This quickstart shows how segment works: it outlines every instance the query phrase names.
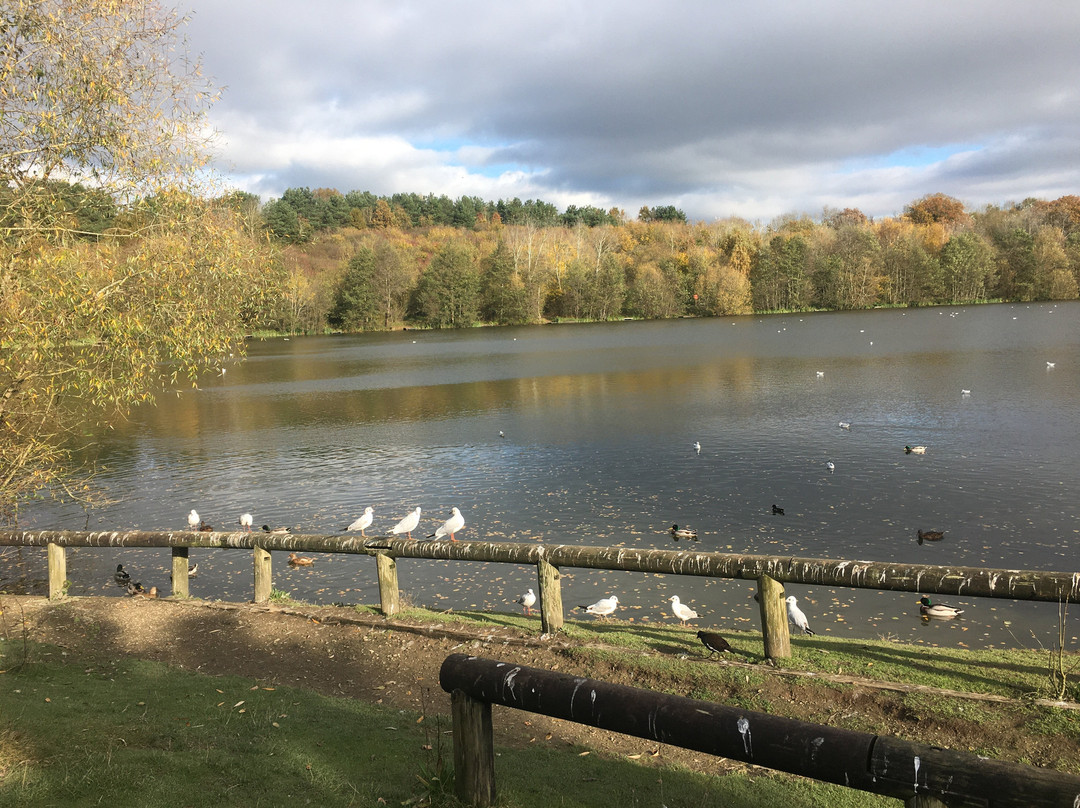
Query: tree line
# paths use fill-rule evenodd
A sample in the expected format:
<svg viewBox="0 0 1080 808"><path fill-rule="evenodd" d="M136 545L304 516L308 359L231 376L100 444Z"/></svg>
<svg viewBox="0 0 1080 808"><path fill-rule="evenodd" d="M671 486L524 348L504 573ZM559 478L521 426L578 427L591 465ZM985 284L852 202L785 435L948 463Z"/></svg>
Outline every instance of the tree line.
<svg viewBox="0 0 1080 808"><path fill-rule="evenodd" d="M535 202L521 207L544 215L508 225L492 204L459 225L414 225L410 216L396 220L388 198L376 198L392 214L386 222L376 217L320 230L304 243L284 242L279 256L289 285L276 327L286 331L379 330L402 326L465 327L478 323L523 324L563 319L598 320L744 314L752 312L830 310L984 302L1075 299L1080 285L1080 197L1070 196L967 211L960 202L943 194L933 194L910 203L901 215L873 220L856 209L826 210L821 216L787 215L761 225L736 218L690 224L677 208L644 208L633 222L615 210L606 221L564 220L550 205ZM337 192L302 194L305 199L332 199ZM261 209L276 209L277 199Z"/></svg>

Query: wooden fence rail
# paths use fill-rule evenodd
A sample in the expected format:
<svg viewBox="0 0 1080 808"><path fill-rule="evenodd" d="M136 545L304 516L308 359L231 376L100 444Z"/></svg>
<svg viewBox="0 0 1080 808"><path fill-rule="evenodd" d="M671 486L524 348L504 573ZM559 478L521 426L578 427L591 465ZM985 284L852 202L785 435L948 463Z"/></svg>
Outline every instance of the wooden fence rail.
<svg viewBox="0 0 1080 808"><path fill-rule="evenodd" d="M0 545L49 547L49 597L62 597L66 576L65 547L159 547L172 549L173 595L188 595L187 559L189 548L252 549L255 602L267 602L272 590L271 551L311 552L371 555L376 556L381 608L385 615L397 613L399 592L396 559L408 558L519 564L536 566L542 630L552 634L562 627L564 618L561 590L561 570L567 567L748 580L757 582L765 655L773 659L790 656L788 627L783 603L783 583L1056 602L1080 600L1080 573L980 568L652 549L466 541L416 541L381 537L371 538L255 532L129 531L30 531L0 530Z"/></svg>
<svg viewBox="0 0 1080 808"><path fill-rule="evenodd" d="M446 658L440 670L440 685L452 698L455 781L457 796L471 806L490 806L496 799L491 707L495 704L570 721L900 799L913 807L993 806L997 808L1032 808L1036 806L1074 806L1080 803L1080 777L1052 770L1008 763L878 735L842 729L500 661L455 654Z"/></svg>

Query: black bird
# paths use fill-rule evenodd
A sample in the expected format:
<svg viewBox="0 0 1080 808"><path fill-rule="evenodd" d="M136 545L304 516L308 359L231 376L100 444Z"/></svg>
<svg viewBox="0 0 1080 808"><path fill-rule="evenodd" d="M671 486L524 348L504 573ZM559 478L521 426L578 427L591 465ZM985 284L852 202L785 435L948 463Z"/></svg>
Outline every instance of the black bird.
<svg viewBox="0 0 1080 808"><path fill-rule="evenodd" d="M772 514L777 515L784 515L784 509L780 507L773 503L772 508Z"/></svg>
<svg viewBox="0 0 1080 808"><path fill-rule="evenodd" d="M943 531L924 531L920 529L917 532L917 543L921 545L925 541L938 541L943 539L944 533Z"/></svg>
<svg viewBox="0 0 1080 808"><path fill-rule="evenodd" d="M697 632L697 636L705 647L712 653L720 653L727 652L735 654L743 654L731 647L727 640L717 633L701 630Z"/></svg>
<svg viewBox="0 0 1080 808"><path fill-rule="evenodd" d="M122 564L118 564L114 576L114 580L117 585L126 588L131 581L130 575L123 568Z"/></svg>

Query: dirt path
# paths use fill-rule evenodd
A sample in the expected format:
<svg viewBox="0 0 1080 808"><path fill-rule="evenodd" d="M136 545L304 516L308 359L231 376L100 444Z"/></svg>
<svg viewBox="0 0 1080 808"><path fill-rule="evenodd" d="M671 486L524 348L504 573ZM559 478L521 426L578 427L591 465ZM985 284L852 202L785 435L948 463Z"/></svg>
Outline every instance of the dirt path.
<svg viewBox="0 0 1080 808"><path fill-rule="evenodd" d="M680 684L611 663L592 663L563 637L556 643L505 627L478 628L460 624L421 624L363 615L351 609L307 606L289 608L212 602L109 598L76 598L57 605L40 598L0 596L0 636L17 641L24 636L62 647L69 660L124 656L153 660L206 674L248 677L260 684L305 688L336 697L354 698L433 715L449 716L449 698L438 685L438 671L447 654L462 652L679 694ZM960 750L991 749L1002 759L1080 771L1080 729L1070 737L1038 735L1027 728L1030 713L1013 703L982 702L972 718L922 713L908 705L902 693L884 689L882 685L848 676L842 688L831 688L756 664L752 687L711 694L711 698L783 715L901 737ZM498 744L582 745L610 755L631 756L643 763L663 762L716 771L717 759L519 711L496 709L494 715ZM741 664L715 661L702 664Z"/></svg>

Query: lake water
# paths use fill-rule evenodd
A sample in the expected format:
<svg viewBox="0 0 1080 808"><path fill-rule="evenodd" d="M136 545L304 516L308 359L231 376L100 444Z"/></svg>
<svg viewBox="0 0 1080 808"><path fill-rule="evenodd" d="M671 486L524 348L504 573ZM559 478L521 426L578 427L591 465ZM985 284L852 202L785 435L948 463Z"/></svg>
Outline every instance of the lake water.
<svg viewBox="0 0 1080 808"><path fill-rule="evenodd" d="M241 512L306 533L335 533L372 504L377 519L369 534L382 535L413 507L423 506L420 534L431 533L456 505L466 517L465 539L672 548L672 523L697 529L696 550L1075 571L1080 534L1080 302L421 332L266 340L249 343L248 357L178 397L168 395L101 440L99 482L116 503L86 515L79 508L42 503L22 512L23 528L181 529L191 507L218 529L233 529ZM818 633L967 646L1053 646L1057 605L948 597L967 611L956 621L920 621L916 595L789 585ZM701 627L757 629L754 583L570 569L563 586L566 607L618 593L624 620L672 622L667 600L674 593L698 610ZM533 567L400 560L400 584L413 602L433 608L512 610L517 596L536 581ZM321 556L311 568L291 569L275 553L275 587L312 602L378 603L373 558ZM73 594L119 594L109 574L119 559L146 584L168 584L168 552L69 550ZM194 550L200 569L191 593L203 597L246 601L252 590L249 552ZM1 548L0 586L30 585L44 592L44 552ZM917 529L945 530L944 541L919 546L914 539ZM926 455L905 455L904 445L926 445ZM1070 614L1069 637L1080 633Z"/></svg>

